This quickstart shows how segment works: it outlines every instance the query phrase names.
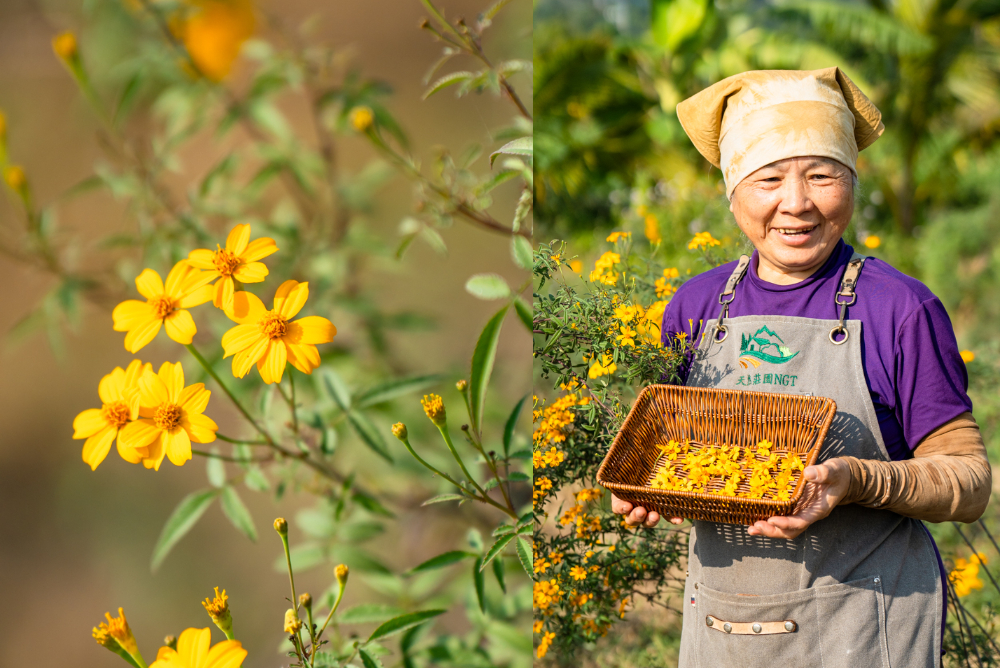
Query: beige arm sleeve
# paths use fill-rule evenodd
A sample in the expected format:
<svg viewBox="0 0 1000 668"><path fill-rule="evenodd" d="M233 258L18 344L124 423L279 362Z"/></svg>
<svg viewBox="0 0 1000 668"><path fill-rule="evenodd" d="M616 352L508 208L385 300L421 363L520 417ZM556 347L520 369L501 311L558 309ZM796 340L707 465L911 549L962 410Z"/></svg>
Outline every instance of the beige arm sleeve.
<svg viewBox="0 0 1000 668"><path fill-rule="evenodd" d="M938 428L926 437L914 451L914 458L907 460L889 462L843 457L850 467L852 478L850 488L841 504L856 503L863 506L891 510L905 516L932 522L957 521L969 523L977 520L983 513L989 500L992 487L992 473L979 428L971 413L966 412Z"/></svg>

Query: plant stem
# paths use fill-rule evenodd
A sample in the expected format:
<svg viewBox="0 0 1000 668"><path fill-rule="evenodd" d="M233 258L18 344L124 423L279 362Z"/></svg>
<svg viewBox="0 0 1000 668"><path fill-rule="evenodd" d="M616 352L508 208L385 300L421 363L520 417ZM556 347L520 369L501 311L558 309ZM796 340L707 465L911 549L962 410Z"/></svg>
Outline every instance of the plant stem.
<svg viewBox="0 0 1000 668"><path fill-rule="evenodd" d="M210 458L212 458L235 463L251 463L273 461L274 457L269 455L267 456L248 458L247 459L234 457L223 455L216 453L197 450L192 449L192 454Z"/></svg>
<svg viewBox="0 0 1000 668"><path fill-rule="evenodd" d="M220 440L230 443L252 446L263 446L270 445L265 441L257 441L243 440L231 438L218 433L216 433L216 437Z"/></svg>
<svg viewBox="0 0 1000 668"><path fill-rule="evenodd" d="M290 400L290 407L292 412L293 422L293 431L297 436L299 433L299 427L296 404L296 396L294 380L294 371L289 368L289 378L291 399Z"/></svg>
<svg viewBox="0 0 1000 668"><path fill-rule="evenodd" d="M468 470L452 441L446 423L438 427L438 428L454 458L458 463L461 469L466 477L481 495L486 496L485 492L479 485Z"/></svg>
<svg viewBox="0 0 1000 668"><path fill-rule="evenodd" d="M334 603L329 612L322 626L318 631L316 635L317 639L321 638L323 633L327 627L332 618L332 617L339 606L345 590L347 586L341 585L339 588L337 596Z"/></svg>

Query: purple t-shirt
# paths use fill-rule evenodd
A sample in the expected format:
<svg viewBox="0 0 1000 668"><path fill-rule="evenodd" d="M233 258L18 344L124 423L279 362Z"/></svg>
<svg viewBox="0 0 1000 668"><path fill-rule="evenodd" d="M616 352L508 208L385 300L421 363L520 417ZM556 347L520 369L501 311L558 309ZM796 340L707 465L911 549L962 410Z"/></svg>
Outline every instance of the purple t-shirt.
<svg viewBox="0 0 1000 668"><path fill-rule="evenodd" d="M857 301L847 309L847 319L862 321L862 360L864 372L887 452L894 461L909 458L922 439L937 428L973 407L967 393L968 377L947 312L938 298L925 285L872 256L865 261L856 287ZM840 311L833 301L845 266L853 255L853 248L841 240L822 268L798 284L778 285L764 281L757 276L758 254L754 251L747 273L736 288L728 316L776 315L836 320ZM679 289L665 309L662 331L664 340L682 331L697 342L703 330L715 323L722 308L717 300L737 262L727 263L688 280Z"/></svg>

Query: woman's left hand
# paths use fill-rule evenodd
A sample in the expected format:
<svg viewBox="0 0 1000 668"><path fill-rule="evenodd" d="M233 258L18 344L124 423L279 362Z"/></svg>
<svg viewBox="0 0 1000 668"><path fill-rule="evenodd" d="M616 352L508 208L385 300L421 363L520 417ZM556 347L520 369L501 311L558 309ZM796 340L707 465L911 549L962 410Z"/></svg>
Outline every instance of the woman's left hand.
<svg viewBox="0 0 1000 668"><path fill-rule="evenodd" d="M758 521L748 528L748 535L761 535L773 538L794 539L813 523L828 516L847 494L851 480L850 468L846 462L839 458L833 458L823 463L806 467L803 473L806 484L795 515L771 517L767 520Z"/></svg>

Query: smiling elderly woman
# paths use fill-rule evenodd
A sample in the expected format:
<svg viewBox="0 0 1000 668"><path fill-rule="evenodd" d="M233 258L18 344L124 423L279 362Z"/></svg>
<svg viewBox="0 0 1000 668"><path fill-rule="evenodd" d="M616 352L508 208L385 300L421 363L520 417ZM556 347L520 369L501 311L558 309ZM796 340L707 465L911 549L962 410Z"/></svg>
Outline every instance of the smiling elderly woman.
<svg viewBox="0 0 1000 668"><path fill-rule="evenodd" d="M696 521L691 533L680 660L680 667L727 667L922 668L940 665L947 577L933 541L921 521L975 521L984 510L991 490L991 471L967 393L967 375L945 307L925 286L877 259L860 256L840 238L853 215L857 152L873 143L883 131L879 111L838 67L821 70L749 72L729 78L682 102L676 112L698 151L722 170L736 223L754 246L754 254L691 279L678 290L664 316L664 338L683 332L700 345L686 373L687 385L823 396L835 399L838 410L817 464L806 468L805 501L791 517L774 517L747 527ZM613 508L631 524L656 525L658 515L613 497Z"/></svg>

